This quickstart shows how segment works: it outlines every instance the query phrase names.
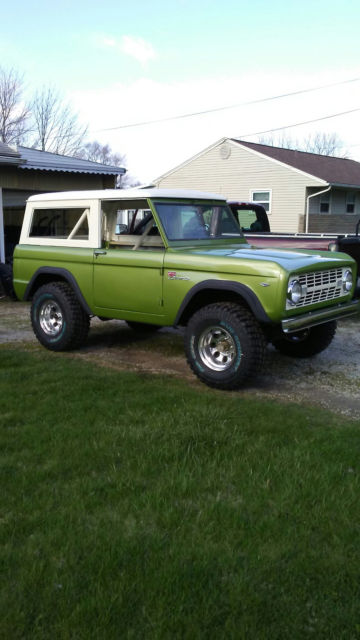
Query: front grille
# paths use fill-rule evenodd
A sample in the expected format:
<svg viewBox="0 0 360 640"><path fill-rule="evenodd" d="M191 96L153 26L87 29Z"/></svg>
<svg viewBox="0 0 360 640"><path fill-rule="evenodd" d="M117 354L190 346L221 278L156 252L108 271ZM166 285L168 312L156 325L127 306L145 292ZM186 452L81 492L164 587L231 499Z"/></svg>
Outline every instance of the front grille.
<svg viewBox="0 0 360 640"><path fill-rule="evenodd" d="M287 300L287 309L305 307L313 304L336 299L347 295L348 292L344 291L342 284L343 274L346 269L341 267L328 270L306 273L291 277L290 281L295 279L299 281L302 287L304 294L296 305Z"/></svg>

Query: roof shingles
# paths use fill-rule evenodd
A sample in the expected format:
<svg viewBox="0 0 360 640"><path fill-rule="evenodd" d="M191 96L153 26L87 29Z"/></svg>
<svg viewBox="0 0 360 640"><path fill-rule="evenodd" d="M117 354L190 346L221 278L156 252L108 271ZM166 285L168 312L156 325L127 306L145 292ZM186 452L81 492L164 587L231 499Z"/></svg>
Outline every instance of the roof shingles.
<svg viewBox="0 0 360 640"><path fill-rule="evenodd" d="M337 185L352 186L360 188L360 163L350 159L328 156L276 147L255 143L246 142L238 139L231 139L236 143L265 155L273 159L326 181L330 184Z"/></svg>

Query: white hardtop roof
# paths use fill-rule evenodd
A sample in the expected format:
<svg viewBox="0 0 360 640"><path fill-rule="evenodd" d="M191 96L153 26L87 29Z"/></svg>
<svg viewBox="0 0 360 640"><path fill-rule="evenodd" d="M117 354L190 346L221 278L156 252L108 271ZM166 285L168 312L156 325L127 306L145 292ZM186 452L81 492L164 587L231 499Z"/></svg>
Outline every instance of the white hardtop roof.
<svg viewBox="0 0 360 640"><path fill-rule="evenodd" d="M84 200L121 200L155 198L195 199L204 199L219 200L226 201L225 196L218 194L194 190L170 189L146 188L144 189L115 189L59 192L38 194L28 198L28 202L41 201Z"/></svg>

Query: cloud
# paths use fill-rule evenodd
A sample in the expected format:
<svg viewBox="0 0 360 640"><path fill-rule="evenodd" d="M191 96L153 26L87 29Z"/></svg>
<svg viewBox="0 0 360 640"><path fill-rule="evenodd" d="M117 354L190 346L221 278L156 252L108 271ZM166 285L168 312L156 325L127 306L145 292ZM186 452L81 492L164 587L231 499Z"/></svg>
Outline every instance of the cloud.
<svg viewBox="0 0 360 640"><path fill-rule="evenodd" d="M113 83L104 90L78 91L71 96L72 102L84 121L89 123L89 139L97 139L104 143L109 143L114 151L126 154L128 170L142 181L151 180L193 156L224 136L235 137L303 121L352 108L358 107L358 83L351 84L320 91L203 115L132 128L110 129L132 123L148 121L215 108L329 83L356 76L356 70L343 70L335 75L331 69L328 74L295 76L279 75L270 76L261 72L233 77L212 77L182 81L162 82L146 77L138 78L129 83ZM358 114L354 114L284 131L290 136L301 140L309 134L317 131L336 132L348 147L360 142L357 132ZM360 146L349 149L353 158L360 160ZM248 140L255 142L259 140L256 135Z"/></svg>
<svg viewBox="0 0 360 640"><path fill-rule="evenodd" d="M141 37L129 35L123 35L119 40L110 35L101 34L95 37L95 43L102 48L110 48L135 59L143 66L144 66L151 60L156 58L156 53L151 43L147 42Z"/></svg>
<svg viewBox="0 0 360 640"><path fill-rule="evenodd" d="M156 56L155 52L151 44L139 37L124 35L121 41L121 50L127 55L134 58L144 65L150 60L155 58Z"/></svg>

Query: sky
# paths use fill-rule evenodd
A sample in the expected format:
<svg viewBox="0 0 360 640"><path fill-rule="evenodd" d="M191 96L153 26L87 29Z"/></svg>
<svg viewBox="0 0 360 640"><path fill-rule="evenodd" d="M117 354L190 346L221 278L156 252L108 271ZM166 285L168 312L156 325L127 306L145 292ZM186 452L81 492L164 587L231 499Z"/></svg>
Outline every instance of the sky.
<svg viewBox="0 0 360 640"><path fill-rule="evenodd" d="M12 68L23 74L28 95L45 86L56 87L77 114L81 122L88 125L88 140L110 145L113 151L125 156L125 165L131 175L143 183L149 182L179 165L225 136L238 137L251 142L259 142L258 132L288 127L282 131L289 137L300 142L315 132L336 133L343 142L348 156L360 162L360 3L356 0L224 0L215 2L211 0L61 0L57 3L43 0L0 0L1 19L0 64L5 69ZM357 109L352 113L299 126L289 126ZM271 100L265 99L309 89L318 89ZM206 111L196 116L175 118ZM282 130L270 134L276 139Z"/></svg>

